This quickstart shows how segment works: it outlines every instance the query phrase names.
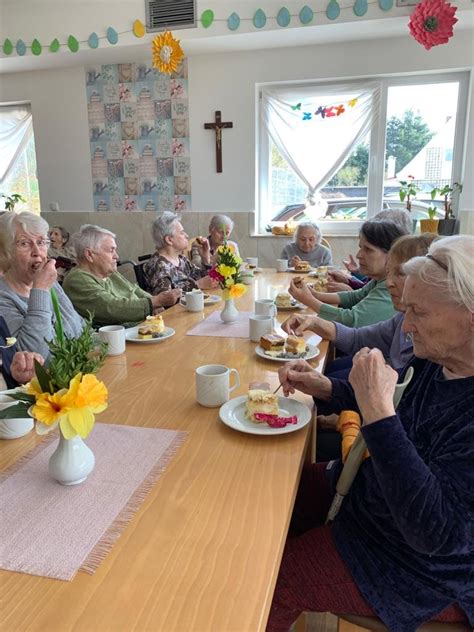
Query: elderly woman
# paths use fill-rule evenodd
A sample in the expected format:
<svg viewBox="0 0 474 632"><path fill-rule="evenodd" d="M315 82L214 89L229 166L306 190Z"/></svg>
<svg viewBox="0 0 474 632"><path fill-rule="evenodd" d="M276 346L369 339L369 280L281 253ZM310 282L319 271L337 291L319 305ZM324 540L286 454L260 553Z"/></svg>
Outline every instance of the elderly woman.
<svg viewBox="0 0 474 632"><path fill-rule="evenodd" d="M50 231L49 235L51 242L48 253L49 257L56 259L56 265L58 276L58 281L62 284L64 278L68 271L75 265L76 259L76 254L73 246L69 241L69 232L64 228L60 226L53 226ZM63 261L64 258L68 261Z"/></svg>
<svg viewBox="0 0 474 632"><path fill-rule="evenodd" d="M338 397L347 410L358 410L362 418L362 433L371 456L362 464L332 526L322 526L333 491L330 486L324 464L312 465L303 472L293 516L292 535L285 548L267 630L287 630L302 610L342 612L378 616L391 631L412 632L432 617L447 621L464 620L460 608L465 611L472 627L474 623L474 607L472 596L474 489L474 356L473 349L474 285L472 271L474 237L455 236L433 241L426 256L412 259L403 266L406 278L402 301L406 309L403 330L413 338L415 374L395 413L393 402L397 373L387 365L380 350L363 348L356 355L348 383L321 376L303 361L288 363L279 374L286 396L296 389L321 397Z"/></svg>
<svg viewBox="0 0 474 632"><path fill-rule="evenodd" d="M78 265L67 274L64 283L64 289L79 313L85 316L92 313L94 326L98 327L111 324L120 324L130 326L146 319L146 317L162 310L163 306L175 304L179 297L178 293L171 291L158 296L152 296L143 290L136 284L130 282L117 271L118 252L114 233L98 226L88 224L81 227L78 233L73 236Z"/></svg>
<svg viewBox="0 0 474 632"><path fill-rule="evenodd" d="M313 267L332 264L332 255L330 249L321 244L322 235L320 229L315 223L309 222L305 222L298 225L294 235L294 242L286 245L281 254L281 258L289 260L289 265L294 266L301 261L307 261Z"/></svg>
<svg viewBox="0 0 474 632"><path fill-rule="evenodd" d="M179 215L169 212L165 212L154 220L152 227L152 234L156 247L156 251L149 260L144 263L143 270L147 285L153 295L158 295L171 289L178 293L190 291L195 288L207 289L215 286L207 273L210 268L210 257L209 242L203 237L201 251L202 261L200 266L193 264L182 253L188 249L188 237L181 223Z"/></svg>
<svg viewBox="0 0 474 632"><path fill-rule="evenodd" d="M211 218L209 226L209 235L207 239L212 263L214 263L218 247L226 243L234 252L240 258L237 242L228 240L234 228L234 223L232 219L223 214L216 214ZM203 237L198 237L193 241L191 249L191 261L198 266L202 260L202 253L204 241Z"/></svg>
<svg viewBox="0 0 474 632"><path fill-rule="evenodd" d="M371 281L359 290L335 293L312 291L306 283L297 284L293 279L290 286L289 291L295 299L306 305L326 320L337 322L353 327L361 327L385 320L394 316L394 309L385 282L387 258L388 252L396 239L406 233L403 227L391 221L381 221L374 219L363 224L360 231L358 257L360 268L364 274L370 277Z"/></svg>
<svg viewBox="0 0 474 632"><path fill-rule="evenodd" d="M50 355L45 339L52 340L54 332L53 328L54 318L49 290L54 287L56 291L62 316L65 334L70 337L77 337L81 333L84 323L57 282L57 275L54 261L47 258L49 243L48 235L49 227L46 221L40 217L28 212L16 213L6 213L0 217L0 267L5 273L0 279L0 311L6 322L11 335L17 338L17 350L34 351L46 358Z"/></svg>

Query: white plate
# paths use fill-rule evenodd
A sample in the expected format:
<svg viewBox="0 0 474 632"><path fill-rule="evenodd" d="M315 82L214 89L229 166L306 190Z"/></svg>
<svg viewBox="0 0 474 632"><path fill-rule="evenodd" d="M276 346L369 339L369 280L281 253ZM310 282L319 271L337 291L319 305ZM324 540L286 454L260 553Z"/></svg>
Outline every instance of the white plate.
<svg viewBox="0 0 474 632"><path fill-rule="evenodd" d="M297 424L290 424L282 428L271 428L266 422L257 424L247 419L245 415L245 405L247 400L247 396L240 396L228 401L222 405L219 411L220 418L224 424L238 431L251 434L260 435L272 435L285 434L299 430L308 424L311 419L311 411L307 406L296 400L283 397L278 397L279 411L280 416L285 417L296 415L298 419Z"/></svg>
<svg viewBox="0 0 474 632"><path fill-rule="evenodd" d="M311 267L306 271L297 270L293 267L289 267L287 270L288 272L300 274L308 274L312 271L314 271L314 268Z"/></svg>
<svg viewBox="0 0 474 632"><path fill-rule="evenodd" d="M215 295L209 295L204 301L204 305L210 305L218 302L222 300L221 296ZM186 305L186 297L182 297L180 301L180 303L184 308Z"/></svg>
<svg viewBox="0 0 474 632"><path fill-rule="evenodd" d="M266 354L264 349L259 345L256 346L255 351L258 356L268 360L280 362L287 362L292 360L297 359L309 360L317 357L320 353L319 348L313 345L308 344L308 350L303 357L287 358L276 357L272 356Z"/></svg>
<svg viewBox="0 0 474 632"><path fill-rule="evenodd" d="M262 268L258 267L254 268L248 268L248 266L245 270L249 272L256 273L260 273L262 272ZM243 273L243 270L242 271Z"/></svg>
<svg viewBox="0 0 474 632"><path fill-rule="evenodd" d="M175 334L175 330L170 327L165 327L164 333L160 337L148 339L142 339L138 337L138 330L139 326L129 328L125 330L126 341L147 344L152 344L160 342L168 338L173 336Z"/></svg>
<svg viewBox="0 0 474 632"><path fill-rule="evenodd" d="M305 309L306 307L307 306L296 301L292 301L292 305L288 307L289 306L278 306L276 303L277 311L292 311L298 309Z"/></svg>

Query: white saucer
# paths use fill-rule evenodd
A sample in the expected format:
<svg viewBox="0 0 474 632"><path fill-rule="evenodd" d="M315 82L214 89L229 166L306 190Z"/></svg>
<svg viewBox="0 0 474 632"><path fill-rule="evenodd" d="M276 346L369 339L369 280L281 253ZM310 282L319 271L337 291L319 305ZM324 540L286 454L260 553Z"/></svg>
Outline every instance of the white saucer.
<svg viewBox="0 0 474 632"><path fill-rule="evenodd" d="M303 304L296 301L292 301L292 305L288 307L289 306L278 306L275 302L276 308L277 306L277 311L291 311L299 309L305 309L306 305Z"/></svg>
<svg viewBox="0 0 474 632"><path fill-rule="evenodd" d="M309 269L305 271L297 270L293 267L289 267L287 270L288 272L300 274L302 275L311 273L315 269L311 267Z"/></svg>
<svg viewBox="0 0 474 632"><path fill-rule="evenodd" d="M204 305L210 305L218 302L222 300L221 296L215 295L209 295L204 301ZM180 303L184 308L186 305L186 298L185 296L181 298Z"/></svg>
<svg viewBox="0 0 474 632"><path fill-rule="evenodd" d="M230 400L220 407L219 414L221 421L228 426L238 431L250 434L261 435L267 436L291 433L299 430L308 424L311 419L311 411L307 406L296 400L290 398L278 397L279 411L280 416L285 417L296 415L298 419L297 424L290 424L282 428L272 428L266 423L257 424L247 419L245 415L245 405L247 400L247 396L240 396Z"/></svg>
<svg viewBox="0 0 474 632"><path fill-rule="evenodd" d="M268 360L279 362L287 362L298 359L309 360L317 357L320 353L319 348L313 345L309 344L307 345L308 349L303 357L285 358L271 356L266 354L264 349L258 344L255 348L255 352L258 356Z"/></svg>
<svg viewBox="0 0 474 632"><path fill-rule="evenodd" d="M158 343L166 339L175 335L175 330L170 327L166 327L163 333L160 337L143 339L138 337L138 330L139 326L135 326L125 330L125 336L127 341L130 342L146 344L153 344Z"/></svg>

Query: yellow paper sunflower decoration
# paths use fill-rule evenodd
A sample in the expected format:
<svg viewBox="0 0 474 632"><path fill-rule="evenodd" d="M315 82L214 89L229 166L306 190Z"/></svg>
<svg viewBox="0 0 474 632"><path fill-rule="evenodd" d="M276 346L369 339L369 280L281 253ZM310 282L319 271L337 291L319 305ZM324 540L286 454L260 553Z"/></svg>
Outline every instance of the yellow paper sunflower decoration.
<svg viewBox="0 0 474 632"><path fill-rule="evenodd" d="M155 37L152 42L152 63L153 67L158 69L161 73L168 74L177 71L180 64L184 56L184 53L180 45L180 41L174 38L171 32L167 31Z"/></svg>

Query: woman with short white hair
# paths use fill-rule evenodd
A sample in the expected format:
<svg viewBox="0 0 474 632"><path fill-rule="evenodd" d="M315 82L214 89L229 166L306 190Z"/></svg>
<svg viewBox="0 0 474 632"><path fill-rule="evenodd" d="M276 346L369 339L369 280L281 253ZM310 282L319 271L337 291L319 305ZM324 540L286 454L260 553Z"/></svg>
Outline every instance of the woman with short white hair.
<svg viewBox="0 0 474 632"><path fill-rule="evenodd" d="M17 338L17 350L34 351L46 358L50 355L45 339L50 341L54 335L54 317L50 295L50 288L55 287L62 316L65 334L70 337L79 336L85 324L57 282L57 274L54 260L48 260L49 226L43 218L28 212L16 214L11 212L0 215L0 269L5 273L0 279L0 312L6 322L11 335Z"/></svg>
<svg viewBox="0 0 474 632"><path fill-rule="evenodd" d="M159 295L163 292L173 290L180 293L190 291L195 288L207 289L215 286L207 273L210 268L209 242L204 237L201 246L201 257L202 261L200 267L194 264L183 254L188 248L188 237L181 223L179 215L169 212L165 212L154 220L152 227L152 236L157 249L150 259L145 262L143 270L148 288L153 295Z"/></svg>
<svg viewBox="0 0 474 632"><path fill-rule="evenodd" d="M211 257L211 264L215 263L218 248L225 244L230 248L237 257L240 257L238 245L236 242L229 239L234 227L234 223L231 218L223 214L216 214L211 218L208 229L209 233L207 240ZM202 251L205 244L205 237L197 237L192 243L190 257L192 262L198 265L202 262Z"/></svg>
<svg viewBox="0 0 474 632"><path fill-rule="evenodd" d="M432 619L474 624L472 589L474 510L474 356L473 337L474 319L473 236L452 236L431 243L427 256L415 257L403 265L406 277L403 294L405 311L403 331L413 337L414 375L395 412L393 400L398 374L387 365L380 350L363 348L356 354L348 382L322 376L303 360L288 363L278 372L285 396L297 390L326 400L336 397L344 410L358 410L362 419L361 431L370 455L362 464L333 524L321 526L335 490L327 477L340 469L336 461L326 471L326 464L315 464L303 470L290 532L283 557L267 630L287 630L302 610L356 613L380 617L388 629L407 632Z"/></svg>
<svg viewBox="0 0 474 632"><path fill-rule="evenodd" d="M286 245L281 254L281 258L289 260L289 265L292 267L301 261L306 261L313 267L325 265L332 265L332 255L330 249L321 244L322 236L321 231L318 225L312 222L303 222L298 225L294 234L294 242Z"/></svg>

